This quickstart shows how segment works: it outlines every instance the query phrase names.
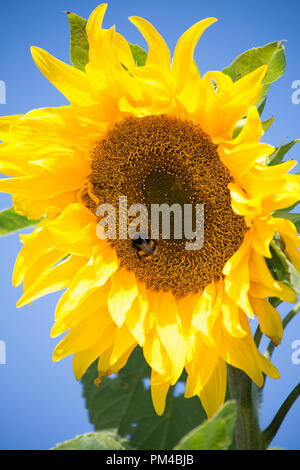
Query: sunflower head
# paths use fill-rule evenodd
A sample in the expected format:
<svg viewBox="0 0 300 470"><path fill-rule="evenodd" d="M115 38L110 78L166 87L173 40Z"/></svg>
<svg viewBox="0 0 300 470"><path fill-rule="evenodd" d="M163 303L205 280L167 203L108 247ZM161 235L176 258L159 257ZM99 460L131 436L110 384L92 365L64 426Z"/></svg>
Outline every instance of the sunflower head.
<svg viewBox="0 0 300 470"><path fill-rule="evenodd" d="M299 239L293 222L273 216L275 212L299 201L300 176L287 173L295 164L292 160L272 167L267 164L274 147L261 142L263 127L256 105L261 97L267 66L263 65L235 82L223 72L209 72L201 77L193 57L194 49L203 32L217 20L209 18L195 24L179 38L172 60L164 39L148 21L138 17L129 18L149 43L146 63L138 67L127 42L114 28L104 29L102 25L106 4L96 7L86 25L88 60L81 69L65 64L39 48L32 48L32 55L41 72L67 97L70 105L33 110L23 116L11 116L0 119L0 161L2 172L10 178L0 180L0 190L12 194L16 211L31 218L43 218L31 235L22 236L23 245L15 266L14 285L23 282L24 293L17 305L23 305L51 292L66 288L58 303L52 337L69 331L54 351L54 361L74 353L74 373L78 380L92 362L98 359L99 378L120 371L136 345L142 347L145 359L152 368L151 391L156 412L162 415L168 390L179 379L184 369L187 373L185 397L198 396L210 417L224 400L227 380L226 363L241 369L260 387L263 382L263 373L278 378L278 370L257 350L248 322L256 316L262 332L279 345L282 335L282 323L278 313L268 300L271 296L294 303L296 296L292 289L272 276L266 260L271 258L270 245L275 235L281 237L286 256L300 270ZM120 211L119 198L126 198L128 206L142 204L149 212L153 205L177 205L183 214L186 207L203 206L204 237L200 250L186 250L186 241L172 233L155 241L155 256L139 257L128 235L105 240L98 237L99 205L107 204L115 209L117 234L122 220L128 227L133 215ZM243 128L237 135L236 126L243 119Z"/></svg>

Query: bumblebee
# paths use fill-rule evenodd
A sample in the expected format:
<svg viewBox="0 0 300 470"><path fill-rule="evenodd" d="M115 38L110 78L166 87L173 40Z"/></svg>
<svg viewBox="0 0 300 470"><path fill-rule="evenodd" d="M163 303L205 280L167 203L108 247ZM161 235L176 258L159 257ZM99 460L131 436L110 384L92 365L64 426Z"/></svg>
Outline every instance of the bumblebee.
<svg viewBox="0 0 300 470"><path fill-rule="evenodd" d="M140 237L137 238L132 240L132 247L136 250L138 258L142 260L148 259L154 256L157 248L157 244L154 240L144 239Z"/></svg>

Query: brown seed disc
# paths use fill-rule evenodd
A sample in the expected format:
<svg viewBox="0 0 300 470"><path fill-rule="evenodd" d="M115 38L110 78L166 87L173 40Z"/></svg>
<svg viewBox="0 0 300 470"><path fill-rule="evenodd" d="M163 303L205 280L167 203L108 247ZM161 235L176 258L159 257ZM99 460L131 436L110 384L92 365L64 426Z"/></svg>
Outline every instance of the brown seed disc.
<svg viewBox="0 0 300 470"><path fill-rule="evenodd" d="M97 200L99 204L112 204L116 209L118 229L118 218L119 196L126 196L128 207L134 204L144 204L150 212L150 204L177 203L184 209L184 204L204 204L204 244L200 250L186 250L186 238L175 240L171 230L171 239L157 239L156 255L140 260L130 238L110 240L115 249L122 265L134 272L138 279L145 282L148 288L171 290L177 297L203 289L213 280L220 278L226 261L237 251L243 241L246 229L244 218L234 213L231 207L231 198L228 185L232 180L228 170L221 161L217 152L217 148L206 133L196 124L190 121L164 115L139 118L130 117L115 125L93 148L90 180L92 191L92 198L86 197L86 205L96 214Z"/></svg>

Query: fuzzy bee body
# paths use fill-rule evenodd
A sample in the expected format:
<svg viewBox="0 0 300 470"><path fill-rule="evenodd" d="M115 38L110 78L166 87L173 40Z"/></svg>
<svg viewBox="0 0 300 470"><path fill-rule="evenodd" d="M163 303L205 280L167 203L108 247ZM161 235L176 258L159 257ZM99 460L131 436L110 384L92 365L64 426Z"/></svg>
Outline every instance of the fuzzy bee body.
<svg viewBox="0 0 300 470"><path fill-rule="evenodd" d="M154 256L156 251L157 245L155 241L150 239L143 239L140 237L132 240L132 245L135 249L140 260L145 260L150 258Z"/></svg>

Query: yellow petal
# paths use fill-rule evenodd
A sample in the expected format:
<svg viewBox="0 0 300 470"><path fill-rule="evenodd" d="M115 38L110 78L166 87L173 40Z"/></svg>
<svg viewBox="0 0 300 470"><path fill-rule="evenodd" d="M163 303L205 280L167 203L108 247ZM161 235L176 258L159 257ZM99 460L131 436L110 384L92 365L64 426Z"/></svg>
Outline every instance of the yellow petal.
<svg viewBox="0 0 300 470"><path fill-rule="evenodd" d="M56 317L56 321L51 331L51 337L55 337L76 326L89 316L107 304L107 298L110 286L109 282L104 285L93 290L93 289L88 290L84 295L79 298L77 304L64 309L66 305L65 303L68 291L62 296L57 305ZM112 323L111 317L110 320Z"/></svg>
<svg viewBox="0 0 300 470"><path fill-rule="evenodd" d="M231 199L231 204L233 211L237 214L245 216L245 221L249 227L255 217L259 216L263 213L261 196L257 195L252 198L248 196L242 188L237 184L231 183L227 186L230 191Z"/></svg>
<svg viewBox="0 0 300 470"><path fill-rule="evenodd" d="M225 329L224 340L222 347L222 356L225 361L231 365L242 370L255 382L258 387L262 386L263 382L263 376L261 370L257 361L256 352L256 347L253 340L251 332L245 337L241 338L232 337L232 336L228 334Z"/></svg>
<svg viewBox="0 0 300 470"><path fill-rule="evenodd" d="M157 315L157 332L170 358L174 368L174 374L172 384L176 382L182 373L184 366L187 347L186 342L178 313L175 300L171 292L161 292L157 299L156 309Z"/></svg>
<svg viewBox="0 0 300 470"><path fill-rule="evenodd" d="M235 302L230 300L227 296L223 296L222 307L222 312L223 322L224 326L231 335L237 337L242 337L248 334L243 328L240 321L241 313L239 306Z"/></svg>
<svg viewBox="0 0 300 470"><path fill-rule="evenodd" d="M166 397L170 386L170 381L163 380L163 376L161 376L156 372L152 369L151 378L151 393L153 404L156 412L160 417L163 413L165 408ZM159 377L162 380L158 380Z"/></svg>
<svg viewBox="0 0 300 470"><path fill-rule="evenodd" d="M198 333L196 336L195 347L194 346L193 357L191 363L187 367L188 377L186 383L185 397L191 397L199 394L201 390L205 387L211 376L211 375L219 360L219 352L218 347L208 347L203 339L201 334Z"/></svg>
<svg viewBox="0 0 300 470"><path fill-rule="evenodd" d="M155 329L154 328L147 333L143 349L144 356L150 367L160 374L166 376L170 377L171 367L170 360L164 347Z"/></svg>
<svg viewBox="0 0 300 470"><path fill-rule="evenodd" d="M57 318L67 312L74 309L82 300L87 292L91 293L96 290L105 285L108 280L118 268L118 262L114 251L108 247L104 252L100 251L100 247L96 245L93 256L78 272L74 278L69 288L61 298L57 307L56 314Z"/></svg>
<svg viewBox="0 0 300 470"><path fill-rule="evenodd" d="M162 37L158 32L152 25L151 23L144 19L139 17L129 17L129 19L139 30L144 37L148 44L148 52L146 64L148 66L154 65L164 67L162 68L169 69L170 67L170 61L171 59L169 50L167 45Z"/></svg>
<svg viewBox="0 0 300 470"><path fill-rule="evenodd" d="M6 141L7 138L9 138L10 129L12 124L23 116L23 115L19 114L21 115L0 116L0 140Z"/></svg>
<svg viewBox="0 0 300 470"><path fill-rule="evenodd" d="M218 95L223 94L221 95L227 94L231 91L233 84L231 77L226 74L222 72L216 71L211 71L213 72L208 72L205 74L207 82L213 80L217 86L217 91Z"/></svg>
<svg viewBox="0 0 300 470"><path fill-rule="evenodd" d="M80 380L80 379L86 371L89 366L101 355L103 351L112 346L115 336L115 325L111 323L103 332L102 334L99 334L99 341L89 348L78 352L74 354L73 363L73 369L76 380Z"/></svg>
<svg viewBox="0 0 300 470"><path fill-rule="evenodd" d="M257 352L257 359L260 367L262 371L270 377L274 379L278 379L280 376L280 374L276 367L262 354L258 351Z"/></svg>
<svg viewBox="0 0 300 470"><path fill-rule="evenodd" d="M103 352L99 358L98 364L99 378L95 380L96 385L100 385L102 376L108 376L112 374L116 374L121 368L125 366L131 353L135 347L135 345L128 349L118 361L112 365L111 362L111 356L113 347L108 348L107 350Z"/></svg>
<svg viewBox="0 0 300 470"><path fill-rule="evenodd" d="M235 145L253 142L259 142L260 139L263 133L263 129L259 113L256 106L254 106L249 109L247 116L245 125L238 136L234 140Z"/></svg>
<svg viewBox="0 0 300 470"><path fill-rule="evenodd" d="M204 75L202 82L203 92L194 118L211 137L216 144L220 143L229 148L233 148L232 142L232 137L234 129L239 120L248 114L250 108L254 106L260 97L262 90L262 80L267 67L264 66L233 83L230 78L219 72L210 72ZM213 88L212 80L218 85L217 89ZM241 139L240 143L246 143Z"/></svg>
<svg viewBox="0 0 300 470"><path fill-rule="evenodd" d="M267 217L255 218L253 222L254 233L252 245L254 250L261 255L265 257L271 257L270 249L269 248L270 244L273 239L275 230L272 222L272 218L265 216Z"/></svg>
<svg viewBox="0 0 300 470"><path fill-rule="evenodd" d="M116 54L120 63L128 70L132 70L131 69L136 67L136 66L129 44L124 37L120 34L116 32L114 41L115 41Z"/></svg>
<svg viewBox="0 0 300 470"><path fill-rule="evenodd" d="M61 260L61 259L68 254L59 250L52 248L54 244L52 235L47 229L43 229L43 222L40 222L32 234L22 237L24 244L17 258L14 269L13 280L13 285L17 286L21 283L26 275L31 281L36 280L36 275L40 276L45 271ZM36 274L35 269L39 269ZM35 249L38 245L39 250Z"/></svg>
<svg viewBox="0 0 300 470"><path fill-rule="evenodd" d="M26 199L19 197L13 196L13 205L16 212L22 215L26 215L30 220L36 220L46 215L50 217L54 212L56 217L56 215L62 213L64 209L78 201L77 195L79 190L74 190L72 191L64 192L52 197L45 199L38 199L34 200Z"/></svg>
<svg viewBox="0 0 300 470"><path fill-rule="evenodd" d="M269 212L287 207L291 205L299 200L300 186L300 176L293 174L286 174L290 169L294 167L296 162L292 160L282 163L278 165L268 166L257 163L250 171L242 176L241 183L247 192L249 198L254 198L258 196L260 200L260 204L263 208L264 212L268 211ZM276 187L276 191L274 191L274 187Z"/></svg>
<svg viewBox="0 0 300 470"><path fill-rule="evenodd" d="M56 347L53 354L53 360L57 361L68 355L82 351L92 346L98 341L100 336L110 324L110 319L106 312L106 306L84 320L78 325L74 326L61 342Z"/></svg>
<svg viewBox="0 0 300 470"><path fill-rule="evenodd" d="M245 313L251 318L253 318L253 314L251 305L249 301L248 294L250 286L250 281L249 258L251 251L251 238L252 234L249 230L245 236L242 244L236 253L228 260L223 269L223 273L226 275L224 280L225 290L230 299L236 302Z"/></svg>
<svg viewBox="0 0 300 470"><path fill-rule="evenodd" d="M281 318L279 314L275 308L269 303L267 299L256 298L254 297L250 299L258 319L261 331L273 341L276 346L281 343L281 341L283 334L283 328Z"/></svg>
<svg viewBox="0 0 300 470"><path fill-rule="evenodd" d="M121 328L117 328L115 334L114 346L112 352L110 360L111 367L118 363L126 353L128 350L132 350L137 344L136 340L129 330L125 324Z"/></svg>
<svg viewBox="0 0 300 470"><path fill-rule="evenodd" d="M284 284L278 281L274 282L273 286L268 285L264 285L260 280L260 282L251 281L251 286L249 292L250 295L254 297L264 298L269 297L277 297L282 300L291 303L297 302L297 296L291 288Z"/></svg>
<svg viewBox="0 0 300 470"><path fill-rule="evenodd" d="M135 348L137 343L135 342L132 346L128 348L124 354L122 355L118 361L113 363L111 367L111 370L113 374L117 374L121 368L123 368L126 364L132 352Z"/></svg>
<svg viewBox="0 0 300 470"><path fill-rule="evenodd" d="M195 24L184 33L180 38L177 43L174 54L172 65L172 71L175 78L177 82L177 91L180 92L183 88L186 80L189 74L190 69L192 64L193 58L194 49L199 39L208 26L209 26L218 20L214 18L207 18Z"/></svg>
<svg viewBox="0 0 300 470"><path fill-rule="evenodd" d="M199 392L199 397L209 419L214 415L223 404L225 399L227 383L227 370L226 363L221 359L220 359L211 376L205 387Z"/></svg>
<svg viewBox="0 0 300 470"><path fill-rule="evenodd" d="M192 324L197 330L201 331L207 339L209 343L214 344L214 340L212 334L215 323L220 313L222 303L223 293L224 288L223 281L217 282L218 283L213 282L206 287L196 303L195 304L193 313Z"/></svg>
<svg viewBox="0 0 300 470"><path fill-rule="evenodd" d="M11 193L15 196L21 197L25 199L33 200L38 199L38 200L47 199L65 192L80 189L84 184L86 180L86 175L79 171L74 170L70 170L62 173L52 174L43 170L35 176L28 176L5 179L0 179L0 191Z"/></svg>
<svg viewBox="0 0 300 470"><path fill-rule="evenodd" d="M176 303L178 312L181 322L185 336L188 336L193 329L192 324L192 319L195 312L195 306L201 297L202 292L195 293L197 294L191 293L183 297L178 298Z"/></svg>
<svg viewBox="0 0 300 470"><path fill-rule="evenodd" d="M259 158L269 156L275 149L271 146L266 144L248 143L246 144L242 144L236 147L230 151L225 149L221 146L218 150L218 152L222 161L229 169L237 179L241 178L244 174L248 172L251 167L256 163Z"/></svg>
<svg viewBox="0 0 300 470"><path fill-rule="evenodd" d="M210 336L211 330L209 327L208 320L211 316L216 297L217 292L216 291L216 287L214 281L205 288L202 294L199 298L194 307L192 322L192 324L194 327L208 336Z"/></svg>
<svg viewBox="0 0 300 470"><path fill-rule="evenodd" d="M132 334L136 339L140 346L143 346L145 342L146 334L149 328L149 322L147 319L149 304L146 286L137 280L138 292L139 290L138 296L134 299L132 304L125 318L126 324Z"/></svg>
<svg viewBox="0 0 300 470"><path fill-rule="evenodd" d="M121 268L111 277L111 288L110 292L108 296L108 307L112 317L118 327L122 326L125 320L126 313L130 308L134 300L138 295L138 289L136 280L135 276L133 272L129 271L125 268Z"/></svg>
<svg viewBox="0 0 300 470"><path fill-rule="evenodd" d="M265 287L267 294L263 297L270 296L276 293L275 297L279 297L280 299L285 300L289 302L296 302L297 300L296 295L292 289L278 281L273 278L269 270L264 257L258 254L254 250L252 252L249 263L250 272L251 276L251 289L250 293L255 297L261 297L262 295L255 294L253 290L263 293L263 287ZM255 284L255 289L252 285L253 281ZM260 283L260 287L256 286Z"/></svg>
<svg viewBox="0 0 300 470"><path fill-rule="evenodd" d="M254 143L254 142L258 143L261 138L263 131L262 125L259 113L256 106L252 106L249 110L247 116L245 124L238 136L234 139L228 141L224 139L219 138L219 139L215 138L214 140L215 144L220 142L222 146L226 147L227 149L231 149L238 145L249 143Z"/></svg>
<svg viewBox="0 0 300 470"><path fill-rule="evenodd" d="M62 62L52 56L47 52L37 47L32 47L31 50L32 56L37 66L50 82L72 103L85 106L93 103L90 94L89 84L85 73L78 69Z"/></svg>
<svg viewBox="0 0 300 470"><path fill-rule="evenodd" d="M263 65L238 80L234 82L232 92L232 104L243 104L248 103L248 107L252 106L258 101L261 96L262 90L262 82L266 74L268 67L267 65Z"/></svg>
<svg viewBox="0 0 300 470"><path fill-rule="evenodd" d="M16 307L20 307L41 297L48 294L68 287L71 281L77 272L83 265L86 261L83 257L71 256L67 260L63 261L41 275L37 276L36 270L34 270L35 278L35 282L29 284L29 287L18 302Z"/></svg>
<svg viewBox="0 0 300 470"><path fill-rule="evenodd" d="M105 13L108 4L101 4L94 9L89 18L86 27L86 32L88 37L89 45L89 60L93 65L101 67L101 54L103 46L103 35L102 24Z"/></svg>

